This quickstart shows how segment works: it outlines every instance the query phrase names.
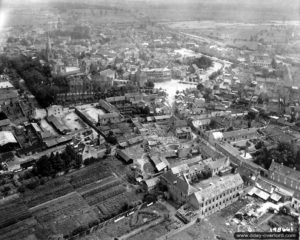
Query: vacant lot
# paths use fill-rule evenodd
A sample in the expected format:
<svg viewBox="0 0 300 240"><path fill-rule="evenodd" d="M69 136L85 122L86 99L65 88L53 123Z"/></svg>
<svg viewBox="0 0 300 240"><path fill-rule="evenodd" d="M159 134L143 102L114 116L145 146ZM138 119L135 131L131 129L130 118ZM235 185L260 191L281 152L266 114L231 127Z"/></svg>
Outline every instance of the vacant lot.
<svg viewBox="0 0 300 240"><path fill-rule="evenodd" d="M224 209L206 218L200 222L196 223L192 226L171 237L170 239L175 240L185 239L190 240L199 240L197 239L205 240L209 240L214 239L218 236L222 236L227 240L234 240L233 234L238 230L236 226L232 226L229 221L228 217L232 216L243 207L247 204L247 200L240 200L230 205Z"/></svg>

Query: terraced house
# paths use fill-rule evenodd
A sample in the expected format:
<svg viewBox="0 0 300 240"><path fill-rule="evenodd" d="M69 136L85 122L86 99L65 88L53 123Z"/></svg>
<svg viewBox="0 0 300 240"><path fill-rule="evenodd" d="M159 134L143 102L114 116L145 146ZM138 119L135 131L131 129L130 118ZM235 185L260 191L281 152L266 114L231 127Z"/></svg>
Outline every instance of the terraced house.
<svg viewBox="0 0 300 240"><path fill-rule="evenodd" d="M300 171L297 171L294 167L294 169L287 167L274 161L273 161L269 169L269 178L276 183L289 189L293 192L292 203L292 207L296 209L296 210L300 210Z"/></svg>

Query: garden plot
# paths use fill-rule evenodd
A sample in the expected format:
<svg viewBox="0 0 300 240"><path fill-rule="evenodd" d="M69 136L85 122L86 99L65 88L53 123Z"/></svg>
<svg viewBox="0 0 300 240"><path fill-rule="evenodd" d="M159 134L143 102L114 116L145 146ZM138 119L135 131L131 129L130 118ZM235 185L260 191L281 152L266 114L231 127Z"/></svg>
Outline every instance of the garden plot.
<svg viewBox="0 0 300 240"><path fill-rule="evenodd" d="M90 222L95 222L97 219L97 215L84 200L79 194L74 192L65 196L48 202L32 209L32 213L38 221L40 226L39 231L42 231L48 234L60 234L67 235L72 233L76 229L81 226L88 226ZM48 236L44 236L46 240Z"/></svg>

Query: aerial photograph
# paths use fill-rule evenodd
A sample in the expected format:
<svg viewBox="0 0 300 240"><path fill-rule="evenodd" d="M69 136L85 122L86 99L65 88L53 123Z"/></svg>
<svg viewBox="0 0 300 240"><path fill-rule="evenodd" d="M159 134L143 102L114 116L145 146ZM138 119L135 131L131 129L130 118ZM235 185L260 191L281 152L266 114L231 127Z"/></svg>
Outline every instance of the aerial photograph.
<svg viewBox="0 0 300 240"><path fill-rule="evenodd" d="M240 239L299 240L300 222L300 0L0 0L0 240L231 240Z"/></svg>

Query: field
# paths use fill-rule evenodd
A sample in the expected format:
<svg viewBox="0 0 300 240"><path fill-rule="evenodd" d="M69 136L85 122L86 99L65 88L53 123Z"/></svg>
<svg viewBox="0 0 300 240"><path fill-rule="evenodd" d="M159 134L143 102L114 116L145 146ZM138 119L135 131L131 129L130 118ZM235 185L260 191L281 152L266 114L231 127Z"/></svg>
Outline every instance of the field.
<svg viewBox="0 0 300 240"><path fill-rule="evenodd" d="M31 215L26 206L22 203L20 199L16 199L11 201L1 203L0 206L0 228L3 228L22 220L29 218Z"/></svg>
<svg viewBox="0 0 300 240"><path fill-rule="evenodd" d="M132 190L125 184L120 181L117 177L113 176L108 177L103 179L95 183L90 184L79 189L78 191L90 206L97 207L94 208L98 215L101 221L103 221L120 213L125 205L127 206L130 204L137 204L138 201L142 199L143 195L141 194L137 194Z"/></svg>
<svg viewBox="0 0 300 240"><path fill-rule="evenodd" d="M74 190L72 185L65 179L64 178L60 178L49 182L44 185L40 185L35 189L31 191L26 191L23 196L23 198L28 207L32 207L48 201L64 195L73 191Z"/></svg>
<svg viewBox="0 0 300 240"><path fill-rule="evenodd" d="M108 240L113 239L117 237L120 237L130 232L146 225L155 221L161 222L163 215L167 210L162 204L156 203L149 207L144 208L136 211L132 214L116 222L112 222L101 229L99 229L90 235L81 238L81 240L88 240L95 239ZM165 225L170 222L164 221ZM148 232L148 229L142 233ZM154 225L159 227L159 224ZM149 239L156 239L154 238L146 238ZM143 237L139 239L144 239Z"/></svg>
<svg viewBox="0 0 300 240"><path fill-rule="evenodd" d="M61 233L59 234L67 235L71 233L77 228L81 226L88 226L88 224L97 220L97 215L84 200L78 193L72 193L63 197L51 201L41 205L37 207L32 208L32 213L35 217L39 224L39 228L37 232L38 236L44 238L42 239L47 239L47 235Z"/></svg>
<svg viewBox="0 0 300 240"><path fill-rule="evenodd" d="M67 176L71 177L70 182L74 188L78 188L91 183L105 178L109 176L111 176L111 172L108 168L108 167L101 163L97 164L94 164L78 171L74 172Z"/></svg>
<svg viewBox="0 0 300 240"><path fill-rule="evenodd" d="M27 219L11 225L5 228L2 228L0 231L0 240L17 240L24 239L37 240L35 233L35 229L37 225L37 221L33 218L32 217Z"/></svg>

